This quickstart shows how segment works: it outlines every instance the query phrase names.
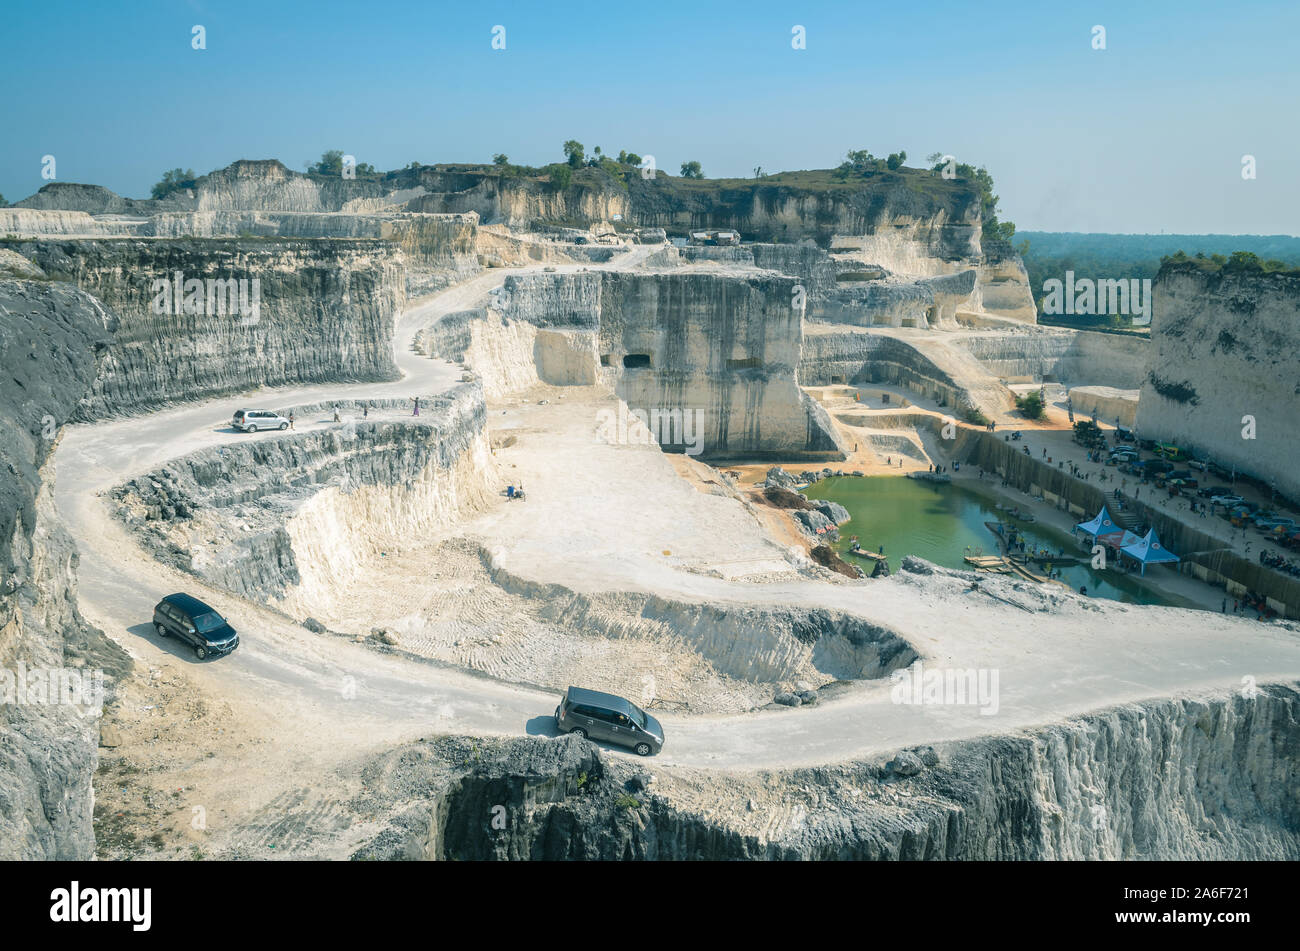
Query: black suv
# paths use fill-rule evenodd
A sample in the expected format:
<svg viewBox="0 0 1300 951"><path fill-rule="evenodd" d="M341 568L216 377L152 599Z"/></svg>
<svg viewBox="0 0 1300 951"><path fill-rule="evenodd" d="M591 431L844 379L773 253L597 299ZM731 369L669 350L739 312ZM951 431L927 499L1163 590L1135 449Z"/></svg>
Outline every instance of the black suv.
<svg viewBox="0 0 1300 951"><path fill-rule="evenodd" d="M203 659L211 655L219 656L227 654L234 650L239 644L237 633L217 611L198 599L182 593L167 595L154 609L153 624L160 637L176 636L193 647L198 658Z"/></svg>

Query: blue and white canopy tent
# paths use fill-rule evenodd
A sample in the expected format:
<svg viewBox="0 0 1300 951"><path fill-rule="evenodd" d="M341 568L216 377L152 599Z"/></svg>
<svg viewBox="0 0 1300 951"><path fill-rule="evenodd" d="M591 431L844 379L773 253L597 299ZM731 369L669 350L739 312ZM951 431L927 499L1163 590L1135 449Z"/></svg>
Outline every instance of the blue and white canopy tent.
<svg viewBox="0 0 1300 951"><path fill-rule="evenodd" d="M1101 535L1108 535L1121 530L1116 524L1104 504L1099 513L1091 521L1075 524L1075 531L1081 531L1094 539Z"/></svg>
<svg viewBox="0 0 1300 951"><path fill-rule="evenodd" d="M1124 546L1121 551L1138 561L1141 566L1141 574L1145 575L1145 570L1148 564L1171 563L1179 563L1181 558L1163 547L1153 528L1144 537L1134 543Z"/></svg>

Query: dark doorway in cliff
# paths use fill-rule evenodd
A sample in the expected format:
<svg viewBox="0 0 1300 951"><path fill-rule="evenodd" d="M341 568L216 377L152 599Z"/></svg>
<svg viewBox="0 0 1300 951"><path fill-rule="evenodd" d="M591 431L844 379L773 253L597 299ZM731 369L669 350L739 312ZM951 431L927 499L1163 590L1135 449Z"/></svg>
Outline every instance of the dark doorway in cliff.
<svg viewBox="0 0 1300 951"><path fill-rule="evenodd" d="M651 358L649 354L626 354L623 358L623 366L626 368L648 368L652 366Z"/></svg>
<svg viewBox="0 0 1300 951"><path fill-rule="evenodd" d="M611 354L602 354L600 357L600 362L601 366L606 367L611 366Z"/></svg>
<svg viewBox="0 0 1300 951"><path fill-rule="evenodd" d="M743 369L756 369L762 367L762 359L755 357L749 357L740 359L728 359L726 362L726 368L730 370Z"/></svg>

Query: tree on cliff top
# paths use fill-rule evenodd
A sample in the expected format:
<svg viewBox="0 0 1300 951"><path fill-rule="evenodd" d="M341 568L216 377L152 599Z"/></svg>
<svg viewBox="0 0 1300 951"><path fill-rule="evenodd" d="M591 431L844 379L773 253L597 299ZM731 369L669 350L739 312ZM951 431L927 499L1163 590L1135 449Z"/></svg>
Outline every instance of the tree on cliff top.
<svg viewBox="0 0 1300 951"><path fill-rule="evenodd" d="M179 168L175 168L164 173L161 180L151 188L151 198L160 199L178 190L192 188L196 183L196 175L192 169L183 170Z"/></svg>
<svg viewBox="0 0 1300 951"><path fill-rule="evenodd" d="M957 178L973 181L979 193L983 236L987 242L1010 244L1016 230L1015 223L1008 221L999 221L997 215L999 196L994 193L994 181L985 167L976 168L966 163L956 163L954 171ZM932 171L942 174L949 164L949 157L935 153L928 157L933 162ZM1024 247L1027 252L1027 243Z"/></svg>
<svg viewBox="0 0 1300 951"><path fill-rule="evenodd" d="M704 179L701 162L692 160L693 161L683 162L680 167L680 174L682 178L695 179Z"/></svg>
<svg viewBox="0 0 1300 951"><path fill-rule="evenodd" d="M585 153L585 149L584 145L576 140L569 140L564 143L562 148L569 166L572 168L578 168L583 164Z"/></svg>
<svg viewBox="0 0 1300 951"><path fill-rule="evenodd" d="M340 150L335 149L323 152L320 161L316 163L307 163L307 170L308 174L331 175L340 176L343 171L343 159L344 153ZM355 172L359 175L373 176L377 173L372 164L366 163L358 163L355 167Z"/></svg>

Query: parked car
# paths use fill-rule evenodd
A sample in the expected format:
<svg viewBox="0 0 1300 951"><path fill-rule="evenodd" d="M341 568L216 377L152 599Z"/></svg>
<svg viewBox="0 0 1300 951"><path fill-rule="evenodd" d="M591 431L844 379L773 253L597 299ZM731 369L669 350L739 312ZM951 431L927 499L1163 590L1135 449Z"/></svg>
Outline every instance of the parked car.
<svg viewBox="0 0 1300 951"><path fill-rule="evenodd" d="M1262 531L1270 532L1279 527L1286 529L1294 528L1296 524L1295 519L1274 516L1256 517L1255 524L1256 528Z"/></svg>
<svg viewBox="0 0 1300 951"><path fill-rule="evenodd" d="M176 593L167 596L155 606L153 620L155 629L161 638L174 636L191 645L199 659L228 654L238 647L239 639L235 630L216 610L195 597L182 593Z"/></svg>
<svg viewBox="0 0 1300 951"><path fill-rule="evenodd" d="M289 428L290 423L288 419L269 410L241 409L236 411L232 419L232 424L235 428L248 433L273 429L284 430Z"/></svg>
<svg viewBox="0 0 1300 951"><path fill-rule="evenodd" d="M1171 472L1174 468L1174 464L1162 459L1152 459L1141 463L1144 473L1149 476L1153 476L1160 473Z"/></svg>
<svg viewBox="0 0 1300 951"><path fill-rule="evenodd" d="M626 699L610 694L569 686L555 711L556 727L562 732L571 733L582 737L629 747L639 755L647 756L660 751L664 743L664 731L659 722Z"/></svg>
<svg viewBox="0 0 1300 951"><path fill-rule="evenodd" d="M1209 468L1209 463L1205 461L1197 459L1192 459L1187 462L1189 467L1203 472L1207 472Z"/></svg>
<svg viewBox="0 0 1300 951"><path fill-rule="evenodd" d="M1213 499L1216 497L1228 496L1231 492L1228 488L1220 486L1205 486L1197 489L1197 495L1203 498Z"/></svg>
<svg viewBox="0 0 1300 951"><path fill-rule="evenodd" d="M1245 501L1241 497L1231 494L1223 494L1211 497L1212 504L1219 505L1230 508L1242 505Z"/></svg>
<svg viewBox="0 0 1300 951"><path fill-rule="evenodd" d="M1135 441L1135 436L1131 430L1121 426L1116 428L1114 435L1117 440L1129 442Z"/></svg>

